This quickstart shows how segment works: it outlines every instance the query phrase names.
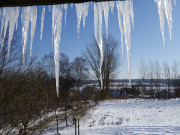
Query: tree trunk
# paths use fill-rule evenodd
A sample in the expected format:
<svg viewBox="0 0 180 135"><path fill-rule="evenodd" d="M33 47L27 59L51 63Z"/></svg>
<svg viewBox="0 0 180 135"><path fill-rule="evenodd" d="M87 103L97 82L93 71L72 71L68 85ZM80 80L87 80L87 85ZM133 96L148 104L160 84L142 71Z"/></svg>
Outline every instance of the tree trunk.
<svg viewBox="0 0 180 135"><path fill-rule="evenodd" d="M57 134L59 134L58 127L58 119L56 120L57 124Z"/></svg>

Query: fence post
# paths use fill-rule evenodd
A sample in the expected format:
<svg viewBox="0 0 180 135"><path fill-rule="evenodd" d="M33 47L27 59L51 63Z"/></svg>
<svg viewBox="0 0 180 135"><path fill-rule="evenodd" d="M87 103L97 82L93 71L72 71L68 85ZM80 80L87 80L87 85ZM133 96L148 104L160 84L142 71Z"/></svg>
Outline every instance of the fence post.
<svg viewBox="0 0 180 135"><path fill-rule="evenodd" d="M78 120L78 135L80 135L80 131L79 126L80 128L79 122L79 118Z"/></svg>
<svg viewBox="0 0 180 135"><path fill-rule="evenodd" d="M76 118L74 119L75 123L75 135L76 135L76 131L77 133L76 128Z"/></svg>

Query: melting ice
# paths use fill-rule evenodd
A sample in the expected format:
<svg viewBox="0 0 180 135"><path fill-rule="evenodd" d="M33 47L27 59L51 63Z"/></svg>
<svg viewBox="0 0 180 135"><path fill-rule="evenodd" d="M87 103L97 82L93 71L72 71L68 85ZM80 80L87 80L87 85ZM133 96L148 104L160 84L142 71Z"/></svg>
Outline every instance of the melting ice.
<svg viewBox="0 0 180 135"><path fill-rule="evenodd" d="M21 15L22 31L22 36L23 52L23 62L25 62L25 57L26 49L28 38L29 25L31 21L31 34L30 49L30 57L32 53L32 45L34 37L36 27L37 15L37 7L35 6L29 6L27 7L23 7L22 10Z"/></svg>
<svg viewBox="0 0 180 135"><path fill-rule="evenodd" d="M66 27L66 22L67 14L68 4L64 4L65 16L65 29Z"/></svg>
<svg viewBox="0 0 180 135"><path fill-rule="evenodd" d="M42 7L41 22L41 29L40 34L41 32L40 39L42 40L43 29L44 27L44 22L45 10L45 6Z"/></svg>
<svg viewBox="0 0 180 135"><path fill-rule="evenodd" d="M19 7L11 7L9 8L3 8L2 10L3 14L2 12L1 25L1 34L0 32L1 39L0 37L1 41L0 39L1 43L1 50L2 50L4 43L4 38L5 38L8 26L9 23L9 30L8 45L8 57L9 57L11 45L12 38L14 33L14 31L15 25L17 30L18 23L19 11ZM1 9L0 11L0 17L1 15Z"/></svg>
<svg viewBox="0 0 180 135"><path fill-rule="evenodd" d="M94 34L100 50L100 74L103 60L103 50L102 29L102 25L103 11L104 13L104 17L106 30L106 34L108 37L108 21L109 9L113 14L114 4L116 3L118 13L119 27L121 35L122 56L124 51L124 43L123 38L125 38L125 43L127 51L128 65L129 81L131 85L130 70L130 61L131 39L130 35L131 31L131 24L133 27L134 21L133 0L128 1L106 2L102 2L94 3ZM59 94L59 68L60 62L59 64L60 54L60 46L61 32L62 22L63 8L65 11L65 28L66 26L66 21L68 5L64 4L65 5L52 5L52 36L54 47L54 57L55 67L56 81L56 85L57 97ZM32 6L30 7L23 7L21 13L22 33L23 55L23 62L25 62L25 57L26 49L28 38L29 25L31 21L31 27L30 56L32 52L32 45L36 27L37 15L37 6ZM13 33L16 25L16 29L17 29L19 13L19 7L6 7L0 9L1 28L0 31L0 43L4 42L4 38L7 30L9 24L8 54L9 55ZM159 16L160 22L160 27L163 39L164 45L165 45L164 31L165 15L169 28L170 38L172 41L172 13L171 0L154 0L157 5L158 9ZM89 3L82 3L80 4L75 4L76 11L77 15L77 32L79 38L79 33L80 29L81 19L83 20L83 25L85 28L85 23L89 8ZM45 6L42 6L41 20L40 39L42 39L44 23L45 11ZM49 11L51 11L51 6L49 6ZM177 0L174 0L175 5ZM1 43L1 48L4 46ZM71 4L71 8L74 6ZM101 80L102 85L102 77ZM92 1L91 4L92 6Z"/></svg>
<svg viewBox="0 0 180 135"><path fill-rule="evenodd" d="M87 3L75 4L77 16L77 27L78 37L79 39L79 35L80 27L81 19L83 16L83 26L85 29L85 24L86 18L88 15L89 6L89 2L85 2Z"/></svg>
<svg viewBox="0 0 180 135"><path fill-rule="evenodd" d="M62 19L63 9L63 5L53 5L52 8L52 34L54 46L54 56L55 68L56 84L57 98L59 95L59 72L60 62L59 64L60 56L60 43L61 35Z"/></svg>
<svg viewBox="0 0 180 135"><path fill-rule="evenodd" d="M165 19L164 14L166 17L169 28L170 38L172 41L172 13L171 0L154 0L157 5L159 15L160 23L160 27L163 39L164 45L165 47L166 45L164 34L164 29ZM175 0L174 2L176 2Z"/></svg>
<svg viewBox="0 0 180 135"><path fill-rule="evenodd" d="M132 23L132 27L134 24L134 16L133 5L133 1L131 0L127 1L120 1L116 2L117 9L118 11L119 27L121 34L121 40L122 52L122 56L123 54L124 49L123 44L123 35L124 35L127 52L128 64L129 81L130 86L131 86L131 82L130 67L130 57L131 43L131 39L130 35L131 31L131 21Z"/></svg>
<svg viewBox="0 0 180 135"><path fill-rule="evenodd" d="M102 2L100 3L94 3L94 32L95 38L99 47L100 53L100 65L99 70L100 74L101 88L102 86L102 78L101 71L103 60L103 44L102 29L102 21L103 11L104 13L105 24L106 30L106 35L108 38L108 22L109 10L111 7L111 11L113 14L114 2Z"/></svg>
<svg viewBox="0 0 180 135"><path fill-rule="evenodd" d="M94 30L95 38L99 47L100 53L100 65L99 70L100 74L100 78L99 78L101 82L101 88L102 86L102 78L101 71L103 60L103 47L102 32L102 14L103 12L102 3L94 3Z"/></svg>

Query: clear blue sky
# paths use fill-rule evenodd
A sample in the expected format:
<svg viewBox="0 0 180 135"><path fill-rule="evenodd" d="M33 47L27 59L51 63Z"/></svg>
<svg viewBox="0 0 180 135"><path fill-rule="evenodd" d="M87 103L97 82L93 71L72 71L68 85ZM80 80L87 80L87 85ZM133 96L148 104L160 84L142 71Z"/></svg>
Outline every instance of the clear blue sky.
<svg viewBox="0 0 180 135"><path fill-rule="evenodd" d="M134 28L131 33L131 74L132 78L138 78L138 66L142 57L145 60L158 60L162 63L166 61L170 63L174 60L180 61L180 4L178 0L176 6L172 0L173 24L173 42L170 41L168 27L166 19L165 22L165 30L166 48L163 47L163 42L161 33L160 28L159 18L157 6L154 0L133 0L134 8ZM74 5L72 9L70 5L68 5L66 29L65 30L64 17L64 12L63 14L63 18L61 38L61 52L67 54L72 60L76 57L81 55L81 53L89 43L91 43L92 38L94 35L94 14L93 7L90 6L88 16L86 19L86 26L84 30L83 25L81 21L80 36L78 40L77 31L77 19L75 7ZM44 54L48 54L53 49L52 40L52 24L51 13L46 5L46 9L45 20L44 25L43 38L44 39L40 40L40 32L41 14L42 8L40 5L38 8L38 14L36 30L33 45L33 53L36 54L40 59ZM116 5L114 9L113 15L109 11L109 27L108 31L119 43L119 52L121 55L121 50L120 43L121 35L119 29ZM120 67L120 72L117 78L128 78L127 62L126 53L125 49L125 56L123 61ZM103 33L105 33L104 17L103 19ZM21 31L21 26L19 21L19 28ZM28 44L29 44L29 39Z"/></svg>

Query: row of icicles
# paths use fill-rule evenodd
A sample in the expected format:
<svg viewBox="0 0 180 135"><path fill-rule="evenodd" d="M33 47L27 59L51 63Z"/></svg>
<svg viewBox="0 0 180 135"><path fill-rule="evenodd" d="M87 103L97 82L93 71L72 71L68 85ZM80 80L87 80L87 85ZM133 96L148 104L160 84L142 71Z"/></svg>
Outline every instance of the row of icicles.
<svg viewBox="0 0 180 135"><path fill-rule="evenodd" d="M125 39L125 43L127 51L128 65L129 83L131 87L130 63L130 59L131 39L130 35L131 31L131 24L134 28L134 17L133 4L133 0L127 0L125 1L120 1L112 2L114 1L106 2L102 2L94 3L94 34L100 50L100 58L101 56L99 71L101 75L101 69L103 58L103 51L102 28L102 17L104 12L104 18L106 30L106 34L108 37L108 20L109 11L110 9L113 15L113 10L116 4L118 15L119 27L121 34L121 38L122 56L124 52L124 43L123 38ZM66 26L66 21L68 6L68 4L64 4L58 5L49 6L49 13L52 9L52 36L54 47L54 60L55 64L56 86L57 96L59 96L59 70L60 62L59 64L60 56L60 43L61 35L62 21L63 11L65 11L65 28ZM10 54L11 43L14 31L14 29L18 27L18 20L20 13L20 7L5 7L0 9L0 20L1 20L0 39L1 49L2 51L4 39L9 25L8 49L8 58ZM34 6L21 7L21 14L22 34L22 38L23 50L22 49L23 56L23 62L25 62L25 57L26 49L28 38L28 34L30 22L31 22L30 41L30 56L32 53L32 46L35 32L36 28L37 18L37 8L38 7ZM172 11L171 0L154 0L157 5L159 15L160 23L160 27L162 34L164 45L165 47L164 29L165 19L164 15L165 15L168 23L169 28L170 38L172 41ZM85 29L86 18L88 14L90 3L92 7L92 2L87 2L85 3L75 4L76 11L77 15L77 28L78 36L79 38L80 26L81 20L83 20L83 25ZM40 38L42 40L45 12L46 9L45 6L42 6ZM102 85L102 79L100 76L101 83ZM174 0L175 5L177 0ZM71 8L74 6L71 4Z"/></svg>

